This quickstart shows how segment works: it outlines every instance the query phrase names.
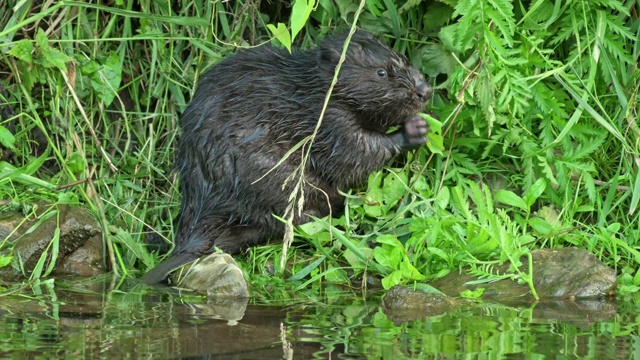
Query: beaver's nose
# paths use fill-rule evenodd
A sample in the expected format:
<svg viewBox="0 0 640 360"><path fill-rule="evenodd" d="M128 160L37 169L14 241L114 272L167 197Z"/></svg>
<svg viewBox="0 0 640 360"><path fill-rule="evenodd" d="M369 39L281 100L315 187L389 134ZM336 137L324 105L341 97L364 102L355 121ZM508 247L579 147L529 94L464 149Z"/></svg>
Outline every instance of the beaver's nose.
<svg viewBox="0 0 640 360"><path fill-rule="evenodd" d="M423 100L426 100L431 97L432 93L432 89L431 86L424 82L420 81L416 84L416 92L417 96Z"/></svg>

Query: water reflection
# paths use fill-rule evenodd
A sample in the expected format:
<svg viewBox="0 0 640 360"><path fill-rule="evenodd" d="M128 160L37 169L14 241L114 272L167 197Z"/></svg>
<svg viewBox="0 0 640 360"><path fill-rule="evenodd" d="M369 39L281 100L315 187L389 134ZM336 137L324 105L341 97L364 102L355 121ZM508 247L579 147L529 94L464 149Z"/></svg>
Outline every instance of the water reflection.
<svg viewBox="0 0 640 360"><path fill-rule="evenodd" d="M613 303L556 303L496 305L488 304L442 315L408 321L397 325L381 310L379 297L364 298L353 293L326 294L291 299L284 305L265 305L252 301L212 301L171 291L149 289L138 284L122 284L109 279L101 282L46 282L21 294L0 297L0 358L104 358L113 359L136 358L309 359L313 358L448 359L460 358L507 359L532 358L640 359L640 350L635 316L631 313L617 314Z"/></svg>

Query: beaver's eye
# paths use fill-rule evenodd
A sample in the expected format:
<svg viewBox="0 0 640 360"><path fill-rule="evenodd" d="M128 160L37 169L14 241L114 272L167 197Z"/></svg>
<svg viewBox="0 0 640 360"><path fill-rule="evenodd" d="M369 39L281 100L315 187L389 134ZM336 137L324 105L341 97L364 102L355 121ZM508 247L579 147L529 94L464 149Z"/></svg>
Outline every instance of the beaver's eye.
<svg viewBox="0 0 640 360"><path fill-rule="evenodd" d="M377 75L382 78L388 77L387 76L387 74L386 70L382 69L378 69L380 70L377 70Z"/></svg>

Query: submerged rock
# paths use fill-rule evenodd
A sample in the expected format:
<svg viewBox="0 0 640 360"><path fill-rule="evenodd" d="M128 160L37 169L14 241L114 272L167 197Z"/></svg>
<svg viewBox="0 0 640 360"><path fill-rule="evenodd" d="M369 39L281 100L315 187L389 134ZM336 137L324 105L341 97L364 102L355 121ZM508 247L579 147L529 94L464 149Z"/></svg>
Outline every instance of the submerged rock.
<svg viewBox="0 0 640 360"><path fill-rule="evenodd" d="M456 299L441 293L429 293L413 290L403 286L396 285L390 289L385 295L382 304L383 310L390 320L397 324L413 319L444 314L470 305L468 302Z"/></svg>
<svg viewBox="0 0 640 360"><path fill-rule="evenodd" d="M22 235L15 240L13 251L14 261L21 261L21 265L14 266L14 270L4 270L4 275L14 276L19 275L21 266L27 275L33 272L43 253L47 252L45 265L45 270L53 258L54 246L51 242L59 230L56 262L52 274L63 275L94 276L105 272L105 267L103 261L103 250L101 230L96 221L90 213L84 209L61 204L58 208L58 213L45 219L31 231L23 234L21 233L37 223L31 220L14 233ZM0 227L6 229L11 226L16 227L15 216L8 216L9 221L3 221Z"/></svg>
<svg viewBox="0 0 640 360"><path fill-rule="evenodd" d="M541 249L532 251L533 265L533 279L535 288L540 299L595 299L613 296L616 286L616 272L604 264L597 257L586 250L575 248L564 248L562 249ZM508 279L479 284L466 284L478 279L471 275L451 273L446 276L430 284L446 294L456 296L462 291L484 288L483 299L489 299L502 300L510 298L524 298L532 300L534 299L528 286ZM528 259L524 256L521 260L523 264L521 269L527 270L528 264ZM505 264L498 268L498 273L504 273L510 264Z"/></svg>
<svg viewBox="0 0 640 360"><path fill-rule="evenodd" d="M177 271L171 274L170 280L174 287L189 289L205 293L209 296L221 298L227 297L240 298L248 298L249 294L248 287L242 271L230 255L223 253L214 253L202 257L184 266Z"/></svg>

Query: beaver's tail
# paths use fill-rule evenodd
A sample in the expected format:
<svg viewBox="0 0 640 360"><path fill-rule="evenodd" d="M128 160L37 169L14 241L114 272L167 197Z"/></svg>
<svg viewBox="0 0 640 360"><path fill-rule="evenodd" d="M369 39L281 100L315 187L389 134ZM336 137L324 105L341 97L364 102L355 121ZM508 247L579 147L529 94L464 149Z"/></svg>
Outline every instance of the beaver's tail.
<svg viewBox="0 0 640 360"><path fill-rule="evenodd" d="M173 254L150 270L139 279L141 281L145 283L150 285L159 283L165 280L170 272L191 261L197 258L197 254L185 253L178 254Z"/></svg>

